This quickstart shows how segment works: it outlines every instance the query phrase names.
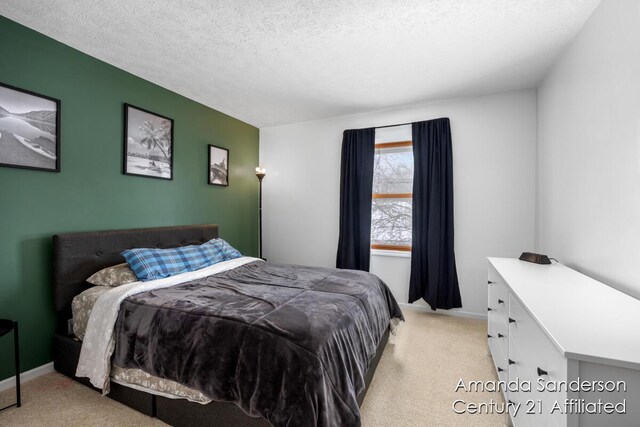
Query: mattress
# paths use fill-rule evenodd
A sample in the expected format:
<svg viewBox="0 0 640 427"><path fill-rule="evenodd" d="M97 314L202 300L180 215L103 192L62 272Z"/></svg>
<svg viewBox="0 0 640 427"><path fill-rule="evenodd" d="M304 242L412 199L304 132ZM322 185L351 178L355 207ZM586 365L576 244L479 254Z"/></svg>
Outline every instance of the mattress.
<svg viewBox="0 0 640 427"><path fill-rule="evenodd" d="M132 388L169 398L179 398L202 404L206 404L212 401L199 391L186 387L176 382L151 375L140 369L128 369L112 365L111 370L111 379L119 384ZM77 295L72 302L72 320L74 336L83 341L91 311L97 299L103 294L113 288L105 286L94 286Z"/></svg>

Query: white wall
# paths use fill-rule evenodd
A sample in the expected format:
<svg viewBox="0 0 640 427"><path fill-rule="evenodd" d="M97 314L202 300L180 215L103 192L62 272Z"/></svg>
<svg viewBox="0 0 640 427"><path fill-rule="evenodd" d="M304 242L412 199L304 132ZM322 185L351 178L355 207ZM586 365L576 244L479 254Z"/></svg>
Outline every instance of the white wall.
<svg viewBox="0 0 640 427"><path fill-rule="evenodd" d="M340 159L342 131L346 129L378 126L431 119L447 116L451 121L453 139L456 252L464 312L486 315L486 256L518 256L523 250L532 250L534 243L535 213L536 101L535 91L528 90L481 97L447 101L406 109L348 116L260 129L260 164L268 169L264 184L264 255L269 261L334 267L338 235ZM373 256L371 269L389 285L399 302L408 302L409 258Z"/></svg>
<svg viewBox="0 0 640 427"><path fill-rule="evenodd" d="M640 127L640 3L636 0L605 0L595 11L572 44L541 85L538 92L539 140L538 248L564 263L604 282L640 298Z"/></svg>

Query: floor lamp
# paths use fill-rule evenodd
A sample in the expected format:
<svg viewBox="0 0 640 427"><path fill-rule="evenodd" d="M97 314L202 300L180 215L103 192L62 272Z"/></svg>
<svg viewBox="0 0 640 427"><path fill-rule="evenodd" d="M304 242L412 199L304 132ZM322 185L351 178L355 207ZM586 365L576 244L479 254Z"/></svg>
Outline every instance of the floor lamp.
<svg viewBox="0 0 640 427"><path fill-rule="evenodd" d="M259 181L259 257L263 259L262 254L262 181L266 174L266 169L264 168L256 167L255 171L257 177Z"/></svg>

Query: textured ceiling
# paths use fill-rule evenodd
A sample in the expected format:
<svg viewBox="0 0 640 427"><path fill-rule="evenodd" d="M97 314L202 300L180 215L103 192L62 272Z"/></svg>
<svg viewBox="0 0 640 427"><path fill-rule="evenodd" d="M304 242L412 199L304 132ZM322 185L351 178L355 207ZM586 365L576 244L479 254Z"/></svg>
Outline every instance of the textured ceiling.
<svg viewBox="0 0 640 427"><path fill-rule="evenodd" d="M118 0L102 1L80 0L1 0L0 14L143 78L259 127L423 103L434 100L534 87L567 43L573 38L600 0L252 0L222 1L200 0Z"/></svg>

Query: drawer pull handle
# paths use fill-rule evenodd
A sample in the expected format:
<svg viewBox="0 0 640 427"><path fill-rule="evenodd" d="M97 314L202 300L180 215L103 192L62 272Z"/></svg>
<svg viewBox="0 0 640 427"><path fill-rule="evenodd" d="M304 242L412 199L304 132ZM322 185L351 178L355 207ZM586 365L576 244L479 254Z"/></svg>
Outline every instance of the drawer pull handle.
<svg viewBox="0 0 640 427"><path fill-rule="evenodd" d="M504 338L504 335L500 334L499 332L498 334L498 338Z"/></svg>
<svg viewBox="0 0 640 427"><path fill-rule="evenodd" d="M492 338L492 335L488 334L487 333L487 338Z"/></svg>
<svg viewBox="0 0 640 427"><path fill-rule="evenodd" d="M500 304L504 304L504 301L500 299L498 299L498 303Z"/></svg>
<svg viewBox="0 0 640 427"><path fill-rule="evenodd" d="M538 366L537 371L538 376L548 375L548 372L544 370L539 367Z"/></svg>
<svg viewBox="0 0 640 427"><path fill-rule="evenodd" d="M509 317L508 321L510 322L508 323L514 323L516 322L515 319Z"/></svg>
<svg viewBox="0 0 640 427"><path fill-rule="evenodd" d="M493 284L496 283L490 280L488 280L488 284Z"/></svg>
<svg viewBox="0 0 640 427"><path fill-rule="evenodd" d="M499 372L503 372L504 370L502 368L498 367L497 370Z"/></svg>
<svg viewBox="0 0 640 427"><path fill-rule="evenodd" d="M510 359L508 359L508 364L511 365L515 364L516 362Z"/></svg>
<svg viewBox="0 0 640 427"><path fill-rule="evenodd" d="M488 307L488 311L492 311L492 308Z"/></svg>

